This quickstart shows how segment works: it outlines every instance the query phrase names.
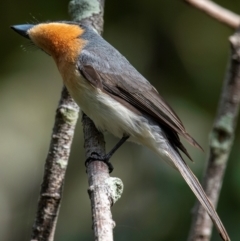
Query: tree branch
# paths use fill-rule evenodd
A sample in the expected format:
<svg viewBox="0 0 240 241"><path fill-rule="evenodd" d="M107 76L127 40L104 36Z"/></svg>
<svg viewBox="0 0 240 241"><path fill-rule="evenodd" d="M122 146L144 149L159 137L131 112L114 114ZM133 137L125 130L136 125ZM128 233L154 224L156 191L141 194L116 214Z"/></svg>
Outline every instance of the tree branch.
<svg viewBox="0 0 240 241"><path fill-rule="evenodd" d="M106 164L101 161L94 161L88 165L87 169L89 186L88 192L90 197L91 202L92 218L93 226L95 241L113 241L113 229L116 225L112 219L111 206L120 198L123 191L123 184L121 180L117 178L113 178L109 176L109 172L108 167L106 169ZM102 144L104 146L105 142L99 145L97 138L92 138L92 136L96 136L95 133L97 131L95 127L88 117L84 113L82 121L84 128L85 147L87 154L91 154L93 151L92 146L98 147L95 151L100 154L104 155L103 149L99 148Z"/></svg>
<svg viewBox="0 0 240 241"><path fill-rule="evenodd" d="M207 0L185 0L183 1L187 3L198 9L204 12L208 15L227 25L232 28L236 29L240 24L240 16L222 7L211 1Z"/></svg>
<svg viewBox="0 0 240 241"><path fill-rule="evenodd" d="M79 108L69 95L65 87L62 90L61 98L57 109L55 119L49 151L46 160L43 181L41 187L36 217L33 225L31 239L33 241L51 241L53 240L61 201L65 174L68 163L71 145L78 116Z"/></svg>
<svg viewBox="0 0 240 241"><path fill-rule="evenodd" d="M123 189L123 185L121 180L117 178L110 178L109 173L108 166L101 161L93 161L87 167L88 179L89 187L88 191L91 202L92 218L95 241L113 241L113 229L115 225L114 221L112 220L111 207L121 196ZM103 30L103 16L104 0L72 0L69 4L69 11L75 21L80 21L91 25L101 34ZM86 158L97 157L93 155L101 156L105 156L105 141L102 133L98 131L91 120L83 113L82 120L84 136L84 145L86 153Z"/></svg>
<svg viewBox="0 0 240 241"><path fill-rule="evenodd" d="M226 75L218 108L218 112L210 137L210 147L208 161L208 165L203 180L203 186L206 193L216 208L217 204L228 159L234 138L234 134L239 110L240 98L240 31L238 30L234 35L230 37L231 51L228 70ZM206 241L210 240L212 229L212 222L201 205L198 202L195 206L193 219L188 241Z"/></svg>

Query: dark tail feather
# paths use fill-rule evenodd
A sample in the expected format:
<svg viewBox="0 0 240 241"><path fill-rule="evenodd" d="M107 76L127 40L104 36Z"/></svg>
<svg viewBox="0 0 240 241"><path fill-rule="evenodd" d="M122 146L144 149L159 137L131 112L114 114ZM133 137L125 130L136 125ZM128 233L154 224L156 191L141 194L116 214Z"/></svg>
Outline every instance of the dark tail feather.
<svg viewBox="0 0 240 241"><path fill-rule="evenodd" d="M203 206L205 208L216 227L217 228L220 235L224 241L230 241L230 239L224 226L210 201L206 195L201 185L198 180L192 172L185 162L174 148L169 145L169 149L168 150L169 154L169 158L176 168L180 173L187 183L199 201ZM163 152L159 150L160 155Z"/></svg>
<svg viewBox="0 0 240 241"><path fill-rule="evenodd" d="M196 147L201 150L204 151L202 147L196 142L198 141L195 141L186 131L183 135L188 142L193 146Z"/></svg>

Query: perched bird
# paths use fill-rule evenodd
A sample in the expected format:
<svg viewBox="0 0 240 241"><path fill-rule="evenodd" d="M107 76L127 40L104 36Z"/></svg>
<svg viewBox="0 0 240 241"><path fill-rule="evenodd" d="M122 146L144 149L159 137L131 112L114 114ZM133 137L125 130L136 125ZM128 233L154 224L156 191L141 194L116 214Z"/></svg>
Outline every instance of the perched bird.
<svg viewBox="0 0 240 241"><path fill-rule="evenodd" d="M132 141L148 147L179 171L200 202L204 207L215 224L223 240L229 241L230 239L220 219L197 179L181 156L180 151L184 153L191 159L186 149L181 142L178 135L183 136L190 144L201 149L198 143L188 134L179 118L168 104L163 99L155 88L113 47L107 42L91 27L75 22L61 21L63 22L51 22L32 25L27 24L23 25L15 25L11 28L21 35L29 39L38 47L51 56L52 56L62 76L64 84L67 88L70 94L82 110L85 113L91 118L95 125L100 130L106 130L116 136L122 138L116 146L104 160L109 164L108 159L121 144L128 139Z"/></svg>

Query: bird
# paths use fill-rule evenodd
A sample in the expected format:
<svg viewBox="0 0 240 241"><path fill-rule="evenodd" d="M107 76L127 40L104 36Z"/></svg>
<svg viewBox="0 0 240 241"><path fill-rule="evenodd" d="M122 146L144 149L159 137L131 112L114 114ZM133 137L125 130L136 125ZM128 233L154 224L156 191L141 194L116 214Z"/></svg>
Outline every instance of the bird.
<svg viewBox="0 0 240 241"><path fill-rule="evenodd" d="M174 168L178 170L197 198L206 210L216 227L221 237L225 241L230 241L228 234L212 204L208 198L198 180L184 160L180 152L181 151L191 160L192 160L186 149L181 142L179 136L184 137L192 146L202 149L200 145L188 134L182 122L174 111L160 95L154 86L135 69L123 55L99 35L93 27L80 22L68 21L57 21L55 22L46 22L35 24L24 24L11 26L12 29L22 36L28 39L35 45L53 58L62 77L63 82L71 96L76 102L84 113L92 120L97 128L101 131L106 131L117 137L121 138L119 142L103 159L108 165L111 170L111 165L109 159L114 152L127 140L146 146Z"/></svg>

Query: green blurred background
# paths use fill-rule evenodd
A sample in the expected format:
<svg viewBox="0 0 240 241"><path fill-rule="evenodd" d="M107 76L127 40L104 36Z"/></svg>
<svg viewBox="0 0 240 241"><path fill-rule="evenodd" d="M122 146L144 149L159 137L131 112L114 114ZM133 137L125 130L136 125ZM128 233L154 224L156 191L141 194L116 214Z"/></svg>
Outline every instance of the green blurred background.
<svg viewBox="0 0 240 241"><path fill-rule="evenodd" d="M104 35L107 40L128 58L131 63L149 80L154 84L165 99L171 104L183 121L187 129L205 149L204 154L185 143L195 162L194 164L188 162L195 173L201 179L208 152L208 138L215 115L229 54L229 45L228 38L234 31L178 0L147 0L123 0L121 1L106 1ZM48 150L55 112L62 85L61 78L51 58L40 51L34 51L27 41L9 29L9 25L48 20L68 20L68 1L48 1L13 0L0 2L0 24L1 28L0 47L0 107L1 111L0 120L0 241L28 240L34 218L45 159ZM191 219L191 210L196 199L179 174L168 166L147 149L127 142L112 159L115 169L112 175L121 178L126 186L121 200L112 209L116 226L114 233L116 241L137 240L185 241L187 237ZM79 122L74 139L69 166L67 173L63 199L56 234L56 240L61 241L93 240L91 225L90 203L87 193L87 179L84 166L85 159L81 126ZM235 141L228 165L218 208L218 212L229 233L232 240L240 240L240 137L238 128ZM220 0L219 4L235 12L239 11L240 1ZM108 134L106 138L108 151L118 140ZM215 228L212 240L220 240ZM19 45L24 45L25 52Z"/></svg>

